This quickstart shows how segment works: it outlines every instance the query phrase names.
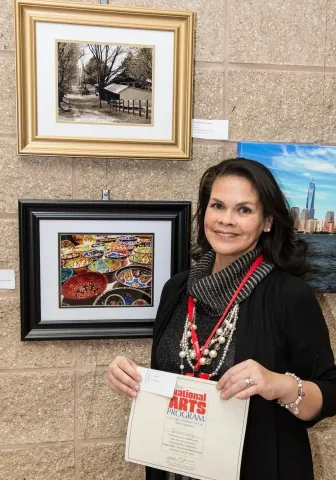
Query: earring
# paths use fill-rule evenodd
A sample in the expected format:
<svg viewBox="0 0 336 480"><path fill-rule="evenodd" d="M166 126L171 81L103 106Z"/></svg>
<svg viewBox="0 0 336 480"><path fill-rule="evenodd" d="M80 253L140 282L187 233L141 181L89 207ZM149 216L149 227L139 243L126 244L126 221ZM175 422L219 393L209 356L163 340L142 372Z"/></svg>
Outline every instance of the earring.
<svg viewBox="0 0 336 480"><path fill-rule="evenodd" d="M270 232L272 230L269 228L268 227L267 232Z"/></svg>

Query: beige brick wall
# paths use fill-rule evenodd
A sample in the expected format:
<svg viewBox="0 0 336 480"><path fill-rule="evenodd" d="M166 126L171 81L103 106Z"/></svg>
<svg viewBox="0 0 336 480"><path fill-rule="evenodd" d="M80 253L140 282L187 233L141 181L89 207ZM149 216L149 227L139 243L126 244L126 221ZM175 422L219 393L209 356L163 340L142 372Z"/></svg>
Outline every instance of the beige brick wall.
<svg viewBox="0 0 336 480"><path fill-rule="evenodd" d="M14 42L12 0L1 0L0 23L0 268L15 268L17 286L15 291L0 291L0 478L6 480L99 480L144 479L142 468L124 463L123 457L126 423L129 405L107 390L105 378L107 365L116 354L126 354L145 366L149 360L150 340L66 342L20 342L17 209L17 198L72 199L99 199L107 181L113 199L163 199L196 200L198 179L206 167L234 153L237 141L241 139L272 141L335 143L336 81L336 2L332 0L111 0L111 4L191 9L197 14L194 116L206 118L230 118L230 142L194 141L192 162L143 161L30 157L20 158L16 156ZM326 420L311 431L315 467L317 480L336 480L336 420ZM336 295L320 295L319 299L327 319L334 349L336 353ZM118 191L113 180L118 177Z"/></svg>

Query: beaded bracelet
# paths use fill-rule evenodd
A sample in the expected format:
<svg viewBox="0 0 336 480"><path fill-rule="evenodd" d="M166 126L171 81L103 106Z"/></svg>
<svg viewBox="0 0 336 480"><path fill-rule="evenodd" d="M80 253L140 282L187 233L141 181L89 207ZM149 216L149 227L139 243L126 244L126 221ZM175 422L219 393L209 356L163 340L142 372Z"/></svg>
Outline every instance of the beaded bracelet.
<svg viewBox="0 0 336 480"><path fill-rule="evenodd" d="M298 385L298 396L296 400L292 403L287 404L283 404L279 399L277 401L280 406L291 410L295 415L299 415L300 411L298 407L299 404L301 403L302 399L305 395L303 391L302 380L293 373L286 372L286 375L288 375L292 377L297 381Z"/></svg>

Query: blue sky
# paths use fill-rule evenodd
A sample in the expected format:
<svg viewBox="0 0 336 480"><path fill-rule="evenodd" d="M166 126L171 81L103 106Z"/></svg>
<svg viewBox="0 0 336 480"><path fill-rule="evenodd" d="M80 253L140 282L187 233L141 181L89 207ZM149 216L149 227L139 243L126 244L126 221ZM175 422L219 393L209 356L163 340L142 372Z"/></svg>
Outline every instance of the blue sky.
<svg viewBox="0 0 336 480"><path fill-rule="evenodd" d="M295 206L301 209L305 208L309 183L312 178L316 186L315 197L315 219L324 220L326 212L329 210L336 212L336 147L328 146L270 143L242 142L238 144L238 155L250 159L258 161L263 164L271 170L288 201L291 207Z"/></svg>

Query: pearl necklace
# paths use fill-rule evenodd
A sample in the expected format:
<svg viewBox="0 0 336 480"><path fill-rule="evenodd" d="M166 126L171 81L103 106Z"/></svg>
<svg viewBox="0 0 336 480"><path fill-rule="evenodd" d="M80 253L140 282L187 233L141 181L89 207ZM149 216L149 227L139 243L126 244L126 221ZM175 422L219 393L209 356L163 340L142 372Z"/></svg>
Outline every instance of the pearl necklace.
<svg viewBox="0 0 336 480"><path fill-rule="evenodd" d="M238 319L239 305L236 303L223 321L222 325L218 328L214 336L209 345L210 348L205 349L200 360L200 365L210 365L213 359L215 359L218 355L218 351L222 345L225 345L222 355L218 364L214 371L209 376L209 378L217 375L224 362L231 343ZM187 313L183 334L180 344L181 351L179 352L180 362L181 360L180 369L182 375L185 368L184 361L186 361L194 372L194 366L192 362L198 363L197 362L196 354L192 344L191 333L191 329L197 330L196 319L196 309L195 307L193 321L190 321Z"/></svg>

